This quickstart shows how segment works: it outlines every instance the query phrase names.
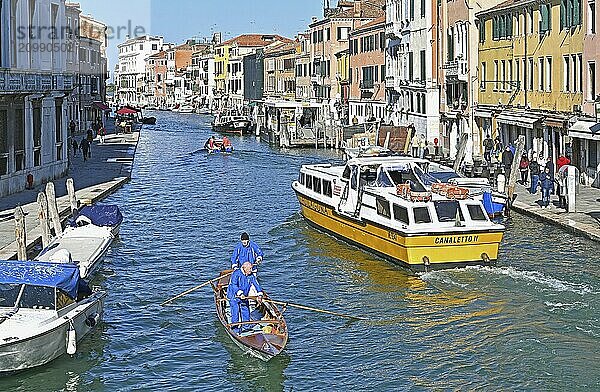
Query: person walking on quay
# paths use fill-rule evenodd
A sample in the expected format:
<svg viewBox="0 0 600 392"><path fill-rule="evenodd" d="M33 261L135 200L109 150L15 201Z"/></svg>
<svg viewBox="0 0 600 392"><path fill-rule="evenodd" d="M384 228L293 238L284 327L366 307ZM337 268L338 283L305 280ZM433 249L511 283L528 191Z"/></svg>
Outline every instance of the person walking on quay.
<svg viewBox="0 0 600 392"><path fill-rule="evenodd" d="M539 179L541 184L542 192L541 208L548 208L550 201L550 195L554 185L554 178L550 171L549 167L545 167L544 172L541 173Z"/></svg>
<svg viewBox="0 0 600 392"><path fill-rule="evenodd" d="M77 152L79 148L79 146L75 138L73 137L72 141L72 145L73 155L75 157L77 156Z"/></svg>
<svg viewBox="0 0 600 392"><path fill-rule="evenodd" d="M71 137L72 136L75 134L76 126L75 121L73 120L71 120L69 124L69 129Z"/></svg>
<svg viewBox="0 0 600 392"><path fill-rule="evenodd" d="M420 142L420 138L419 134L415 133L411 140L411 146L412 156L416 158L418 157L419 148Z"/></svg>
<svg viewBox="0 0 600 392"><path fill-rule="evenodd" d="M529 169L531 182L530 193L534 195L537 191L538 184L539 180L540 170L540 166L536 159L535 152L533 154L532 160L529 164Z"/></svg>
<svg viewBox="0 0 600 392"><path fill-rule="evenodd" d="M494 141L494 154L498 161L499 154L500 155L502 152L503 148L502 143L499 136L497 136Z"/></svg>
<svg viewBox="0 0 600 392"><path fill-rule="evenodd" d="M513 162L514 156L513 152L511 151L510 146L506 146L506 147L502 154L502 163L504 167L507 182L510 178L511 167Z"/></svg>
<svg viewBox="0 0 600 392"><path fill-rule="evenodd" d="M90 158L91 158L91 146L94 139L94 131L91 129L90 128L87 132L87 141L88 153L87 157Z"/></svg>
<svg viewBox="0 0 600 392"><path fill-rule="evenodd" d="M260 247L253 241L251 241L249 235L245 232L240 235L240 243L238 243L233 252L231 258L231 268L236 269L240 267L243 263L248 262L255 264L260 264L264 256L264 254Z"/></svg>
<svg viewBox="0 0 600 392"><path fill-rule="evenodd" d="M249 301L248 296L256 297L257 304L261 304L263 295L262 289L257 279L252 270L252 263L247 261L242 264L240 268L235 270L232 275L227 290L227 298L229 299L231 312L231 323L237 323L250 321ZM238 334L247 329L251 329L249 324L246 328L238 325L231 329Z"/></svg>
<svg viewBox="0 0 600 392"><path fill-rule="evenodd" d="M523 185L527 185L528 170L530 163L526 153L523 153L519 165L519 169L521 177L521 184Z"/></svg>
<svg viewBox="0 0 600 392"><path fill-rule="evenodd" d="M487 134L486 138L483 142L484 150L484 158L488 165L491 163L491 154L494 147L494 143L490 136L490 134Z"/></svg>
<svg viewBox="0 0 600 392"><path fill-rule="evenodd" d="M100 144L104 144L106 133L106 128L101 124L99 125L101 125L98 131L98 133L100 140Z"/></svg>
<svg viewBox="0 0 600 392"><path fill-rule="evenodd" d="M80 144L80 148L82 152L84 161L87 161L88 156L89 152L89 144L88 139L84 137L81 141Z"/></svg>

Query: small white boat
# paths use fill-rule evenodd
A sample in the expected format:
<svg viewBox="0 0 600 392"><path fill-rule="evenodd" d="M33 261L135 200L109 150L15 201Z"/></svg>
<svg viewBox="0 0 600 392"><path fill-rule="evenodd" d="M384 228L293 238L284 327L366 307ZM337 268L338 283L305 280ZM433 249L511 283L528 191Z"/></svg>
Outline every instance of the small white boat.
<svg viewBox="0 0 600 392"><path fill-rule="evenodd" d="M194 113L194 109L192 106L188 105L183 105L178 108L179 109L174 109L172 110L180 113L187 114Z"/></svg>
<svg viewBox="0 0 600 392"><path fill-rule="evenodd" d="M116 238L119 234L120 225L123 223L123 217L118 206L116 205L94 205L90 206L85 206L75 213L73 217L68 222L68 226L75 227L91 224L98 226L110 227L112 233Z"/></svg>
<svg viewBox="0 0 600 392"><path fill-rule="evenodd" d="M48 246L35 258L36 261L66 263L73 263L79 266L80 274L82 278L88 278L94 273L115 238L110 227L106 226L97 226L93 224L87 224L87 225L75 227L67 227L61 235L52 240Z"/></svg>
<svg viewBox="0 0 600 392"><path fill-rule="evenodd" d="M71 264L65 264L13 261L0 261L0 373L11 373L43 365L66 353L73 354L77 351L77 343L98 325L103 315L103 308L106 292L102 291L91 292L86 283L81 280L78 268Z"/></svg>

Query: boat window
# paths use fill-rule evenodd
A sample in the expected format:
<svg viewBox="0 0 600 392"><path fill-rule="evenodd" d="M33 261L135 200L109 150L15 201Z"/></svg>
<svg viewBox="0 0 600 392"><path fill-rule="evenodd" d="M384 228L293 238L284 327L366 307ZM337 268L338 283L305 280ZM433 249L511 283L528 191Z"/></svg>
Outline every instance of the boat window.
<svg viewBox="0 0 600 392"><path fill-rule="evenodd" d="M332 185L331 181L327 180L323 180L323 194L328 197L331 198L332 196Z"/></svg>
<svg viewBox="0 0 600 392"><path fill-rule="evenodd" d="M19 305L19 307L23 308L42 309L49 309L54 310L54 301L55 289L50 287L32 286L26 285L21 298Z"/></svg>
<svg viewBox="0 0 600 392"><path fill-rule="evenodd" d="M376 186L383 187L392 187L394 186L392 182L388 176L385 170L380 169L377 178L376 182Z"/></svg>
<svg viewBox="0 0 600 392"><path fill-rule="evenodd" d="M56 309L59 310L75 302L74 300L61 290L59 288L57 291L57 304Z"/></svg>
<svg viewBox="0 0 600 392"><path fill-rule="evenodd" d="M321 193L321 178L315 177L313 179L313 188L314 192L319 193Z"/></svg>
<svg viewBox="0 0 600 392"><path fill-rule="evenodd" d="M20 290L21 285L13 284L0 284L0 307L12 307L14 306Z"/></svg>
<svg viewBox="0 0 600 392"><path fill-rule="evenodd" d="M435 201L434 204L438 218L439 222L451 222L456 220L457 209L458 211L460 220L464 221L463 217L462 212L459 207L459 203L454 200L445 200L441 201Z"/></svg>
<svg viewBox="0 0 600 392"><path fill-rule="evenodd" d="M393 204L394 214L394 218L399 221L405 224L409 223L408 211L405 207L397 205L398 204Z"/></svg>
<svg viewBox="0 0 600 392"><path fill-rule="evenodd" d="M434 183L437 183L438 181L436 178L425 172L420 168L420 167L416 166L414 168L414 172L415 174L421 181L425 186L430 186Z"/></svg>
<svg viewBox="0 0 600 392"><path fill-rule="evenodd" d="M351 180L350 178L351 188L356 191L358 184L357 185L358 180L358 168L355 166L352 167Z"/></svg>
<svg viewBox="0 0 600 392"><path fill-rule="evenodd" d="M376 198L376 209L378 214L387 218L391 218L390 205L389 201L386 200L381 198Z"/></svg>
<svg viewBox="0 0 600 392"><path fill-rule="evenodd" d="M428 208L426 207L417 207L413 208L414 219L415 223L431 223L431 219Z"/></svg>
<svg viewBox="0 0 600 392"><path fill-rule="evenodd" d="M348 179L350 178L351 170L350 166L346 166L343 173L342 177L346 179Z"/></svg>
<svg viewBox="0 0 600 392"><path fill-rule="evenodd" d="M300 173L299 180L300 184L304 185L305 183L305 173Z"/></svg>
<svg viewBox="0 0 600 392"><path fill-rule="evenodd" d="M473 221L488 221L487 217L482 208L480 205L472 204L468 204L467 207L470 216Z"/></svg>
<svg viewBox="0 0 600 392"><path fill-rule="evenodd" d="M418 192L425 192L426 190L424 186L422 185L420 181L410 169L407 168L403 170L392 170L388 171L388 173L395 185L402 184L410 184L411 191Z"/></svg>
<svg viewBox="0 0 600 392"><path fill-rule="evenodd" d="M375 184L376 176L376 170L368 167L366 167L361 171L360 180L361 185L365 185L372 186Z"/></svg>
<svg viewBox="0 0 600 392"><path fill-rule="evenodd" d="M306 175L306 188L311 189L312 189L313 177L310 175Z"/></svg>

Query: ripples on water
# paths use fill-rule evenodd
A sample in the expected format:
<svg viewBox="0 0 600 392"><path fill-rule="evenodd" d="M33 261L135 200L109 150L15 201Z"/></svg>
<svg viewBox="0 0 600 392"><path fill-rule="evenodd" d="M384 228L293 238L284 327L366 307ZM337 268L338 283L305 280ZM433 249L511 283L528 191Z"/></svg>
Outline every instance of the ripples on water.
<svg viewBox="0 0 600 392"><path fill-rule="evenodd" d="M120 204L125 216L120 239L111 250L96 283L109 290L103 328L81 343L75 358L61 358L50 365L0 380L0 390L130 391L137 390L217 391L340 390L547 390L598 389L600 349L598 245L526 217L514 216L509 224L497 266L430 272L417 276L310 228L298 213L299 207L290 186L302 163L339 160L339 156L329 151L276 151L250 137L232 138L237 151L231 156L208 156L198 151L211 133L207 117L160 113L157 126L143 129L136 156L132 181L106 201ZM163 309L158 304L177 293L215 276L228 266L228 256L242 231L248 231L268 255L260 269L260 280L275 298L345 312L354 312L368 318L369 322L353 322L290 308L285 315L291 331L286 353L266 364L242 355L229 339L215 316L210 289L196 292Z"/></svg>

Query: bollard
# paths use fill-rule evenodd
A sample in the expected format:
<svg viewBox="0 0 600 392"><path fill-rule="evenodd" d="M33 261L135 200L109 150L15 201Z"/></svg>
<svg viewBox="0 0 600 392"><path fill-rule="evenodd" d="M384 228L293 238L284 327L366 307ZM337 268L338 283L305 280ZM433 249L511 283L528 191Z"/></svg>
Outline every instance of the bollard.
<svg viewBox="0 0 600 392"><path fill-rule="evenodd" d="M48 206L49 218L51 219L52 225L54 229L55 236L58 236L62 234L62 227L59 214L58 209L55 190L54 184L50 181L46 186L46 195Z"/></svg>
<svg viewBox="0 0 600 392"><path fill-rule="evenodd" d="M26 238L25 221L25 216L23 210L21 206L17 206L14 213L15 221L15 235L17 247L17 254L18 260L23 261L27 260Z"/></svg>
<svg viewBox="0 0 600 392"><path fill-rule="evenodd" d="M572 213L576 212L576 198L577 182L579 177L577 167L569 165L567 168L566 190L567 212Z"/></svg>
<svg viewBox="0 0 600 392"><path fill-rule="evenodd" d="M69 197L69 201L71 209L73 215L78 208L77 200L74 186L74 182L72 178L68 178L66 182L66 185Z"/></svg>
<svg viewBox="0 0 600 392"><path fill-rule="evenodd" d="M39 192L37 200L39 208L38 211L38 216L40 223L42 238L42 245L44 248L47 247L50 242L50 231L48 219L48 205L46 196L44 192Z"/></svg>

